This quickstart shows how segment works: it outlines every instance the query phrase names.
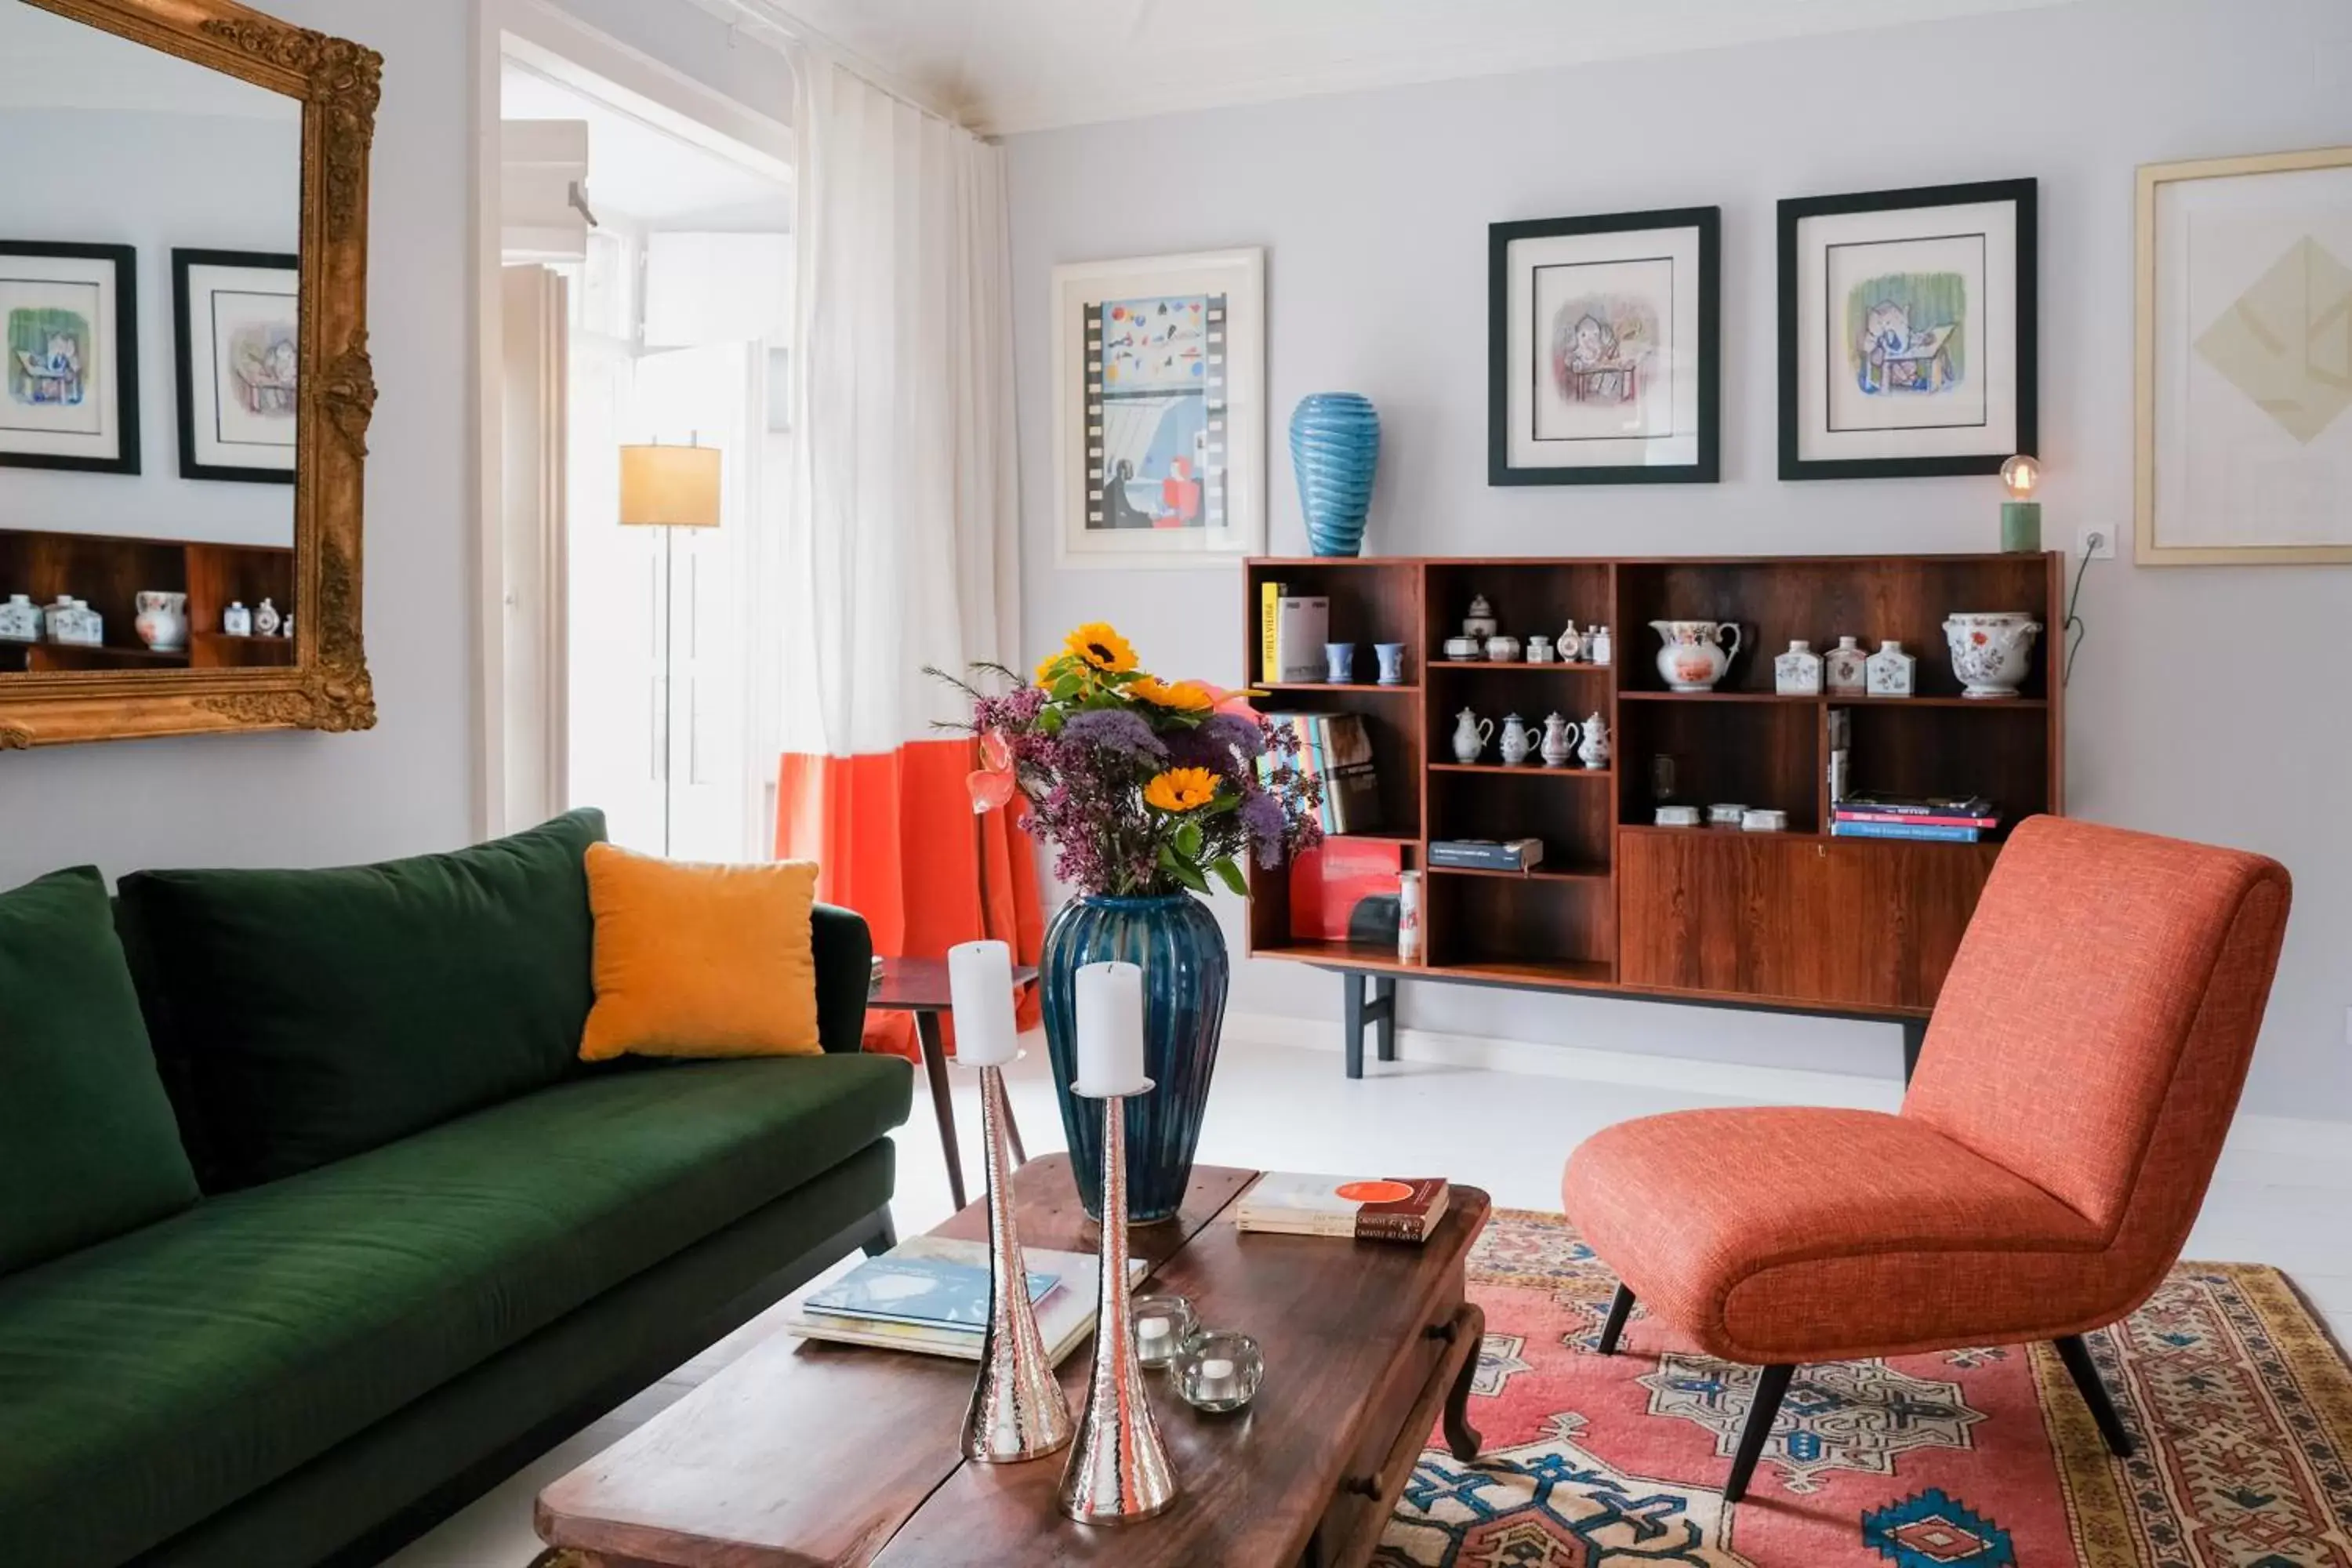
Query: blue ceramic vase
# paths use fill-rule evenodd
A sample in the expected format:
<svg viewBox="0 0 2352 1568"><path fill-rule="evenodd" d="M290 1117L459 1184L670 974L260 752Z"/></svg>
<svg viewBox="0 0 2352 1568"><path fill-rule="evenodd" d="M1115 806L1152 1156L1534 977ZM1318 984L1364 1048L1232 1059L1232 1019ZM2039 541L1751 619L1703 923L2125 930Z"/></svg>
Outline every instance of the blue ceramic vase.
<svg viewBox="0 0 2352 1568"><path fill-rule="evenodd" d="M1311 548L1317 556L1354 556L1361 553L1363 534L1379 458L1380 429L1377 411L1368 397L1348 393L1317 393L1301 400L1290 421L1290 447Z"/></svg>
<svg viewBox="0 0 2352 1568"><path fill-rule="evenodd" d="M1045 935L1041 965L1043 1020L1077 1190L1087 1215L1100 1220L1103 1103L1071 1094L1076 1066L1075 974L1083 964L1104 962L1133 963L1143 970L1145 1071L1154 1081L1153 1090L1124 1100L1130 1223L1150 1223L1174 1217L1189 1184L1219 1043L1231 970L1223 932L1206 905L1188 894L1138 898L1081 896L1057 911Z"/></svg>

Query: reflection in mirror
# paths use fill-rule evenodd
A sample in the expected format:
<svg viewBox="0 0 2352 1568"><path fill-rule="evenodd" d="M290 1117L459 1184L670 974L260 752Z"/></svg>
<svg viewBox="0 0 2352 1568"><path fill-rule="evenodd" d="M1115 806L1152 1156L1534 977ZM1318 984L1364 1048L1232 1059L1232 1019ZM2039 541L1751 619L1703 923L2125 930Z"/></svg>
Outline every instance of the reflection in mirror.
<svg viewBox="0 0 2352 1568"><path fill-rule="evenodd" d="M0 0L0 677L62 671L292 665L295 401L301 175L300 102L16 0Z"/></svg>

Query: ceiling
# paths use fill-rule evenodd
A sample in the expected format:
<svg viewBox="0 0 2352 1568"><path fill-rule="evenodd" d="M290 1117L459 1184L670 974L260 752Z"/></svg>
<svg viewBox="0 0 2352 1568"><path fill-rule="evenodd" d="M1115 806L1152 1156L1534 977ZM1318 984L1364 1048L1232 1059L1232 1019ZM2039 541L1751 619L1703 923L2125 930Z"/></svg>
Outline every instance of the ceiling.
<svg viewBox="0 0 2352 1568"><path fill-rule="evenodd" d="M256 118L299 123L298 100L15 0L0 0L0 108L95 110Z"/></svg>
<svg viewBox="0 0 2352 1568"><path fill-rule="evenodd" d="M1493 75L1555 66L2072 3L2068 0L737 0L748 9L779 11L930 105L983 133L1004 133L1400 83Z"/></svg>
<svg viewBox="0 0 2352 1568"><path fill-rule="evenodd" d="M789 184L725 153L678 137L610 100L558 82L509 56L501 64L501 117L508 120L582 120L589 125L588 198L600 219L622 216L652 229L698 229L727 232L782 232L792 227L793 195Z"/></svg>

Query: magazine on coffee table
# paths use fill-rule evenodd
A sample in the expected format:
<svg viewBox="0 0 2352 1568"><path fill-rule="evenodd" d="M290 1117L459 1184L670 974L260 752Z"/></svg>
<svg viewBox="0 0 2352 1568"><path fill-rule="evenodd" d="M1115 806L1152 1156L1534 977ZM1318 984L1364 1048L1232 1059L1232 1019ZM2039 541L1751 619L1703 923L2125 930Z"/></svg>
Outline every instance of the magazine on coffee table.
<svg viewBox="0 0 2352 1568"><path fill-rule="evenodd" d="M1035 1313L1049 1359L1057 1364L1093 1334L1099 1279L1098 1259L1093 1255L1026 1247L1023 1248L1034 1285L1038 1275L1054 1275L1060 1284L1037 1303ZM799 1300L789 1304L782 1326L787 1332L806 1339L910 1352L978 1362L985 1336L966 1330L929 1328L912 1324L827 1315ZM887 1257L988 1268L986 1243L925 1235L905 1239ZM1130 1288L1149 1271L1144 1259L1130 1259Z"/></svg>

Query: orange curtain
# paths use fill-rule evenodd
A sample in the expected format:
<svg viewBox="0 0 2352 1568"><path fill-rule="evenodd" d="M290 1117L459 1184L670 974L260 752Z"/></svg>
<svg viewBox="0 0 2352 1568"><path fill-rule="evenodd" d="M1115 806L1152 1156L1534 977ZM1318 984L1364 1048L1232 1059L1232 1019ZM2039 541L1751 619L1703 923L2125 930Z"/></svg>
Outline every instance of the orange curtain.
<svg viewBox="0 0 2352 1568"><path fill-rule="evenodd" d="M816 860L819 900L859 911L869 922L878 954L943 959L948 947L966 940L998 939L1010 944L1016 965L1038 963L1044 926L1032 841L1011 809L974 814L965 779L978 764L975 742L962 737L909 742L892 752L841 757L787 752L781 766L776 847L779 858ZM866 1047L917 1056L910 1019L904 1014L876 1014L867 1017ZM1037 1023L1034 986L1020 1004L1023 1027Z"/></svg>

